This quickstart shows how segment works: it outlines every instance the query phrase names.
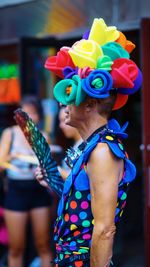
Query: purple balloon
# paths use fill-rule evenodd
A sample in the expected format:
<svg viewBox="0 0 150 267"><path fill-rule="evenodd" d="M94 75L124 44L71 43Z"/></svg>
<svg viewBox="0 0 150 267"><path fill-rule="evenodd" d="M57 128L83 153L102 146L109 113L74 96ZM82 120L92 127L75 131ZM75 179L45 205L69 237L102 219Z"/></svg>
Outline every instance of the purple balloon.
<svg viewBox="0 0 150 267"><path fill-rule="evenodd" d="M90 30L88 30L85 32L84 33L82 37L83 39L87 40L89 36L90 32Z"/></svg>
<svg viewBox="0 0 150 267"><path fill-rule="evenodd" d="M68 66L69 67L65 67L63 70L64 78L67 79L71 79L72 77L73 76L78 74L78 70L77 66L74 70L73 68Z"/></svg>

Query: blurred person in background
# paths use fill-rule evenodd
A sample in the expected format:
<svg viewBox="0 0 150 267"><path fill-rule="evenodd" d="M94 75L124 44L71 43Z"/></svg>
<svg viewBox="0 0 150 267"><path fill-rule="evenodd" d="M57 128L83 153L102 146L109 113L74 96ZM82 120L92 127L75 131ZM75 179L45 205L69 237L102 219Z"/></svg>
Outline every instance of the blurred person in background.
<svg viewBox="0 0 150 267"><path fill-rule="evenodd" d="M9 239L8 266L11 267L23 267L23 258L26 245L26 230L29 217L30 219L36 248L41 260L42 267L50 267L50 262L52 258L49 246L50 240L49 236L50 228L50 209L52 197L46 189L41 187L34 178L34 171L37 163L34 160L33 153L22 132L18 126L15 126L8 128L3 131L0 143L0 162L10 162L14 168L8 169L6 172L8 182L8 186L4 201L5 219L8 231ZM27 112L37 126L43 118L43 112L41 104L34 96L27 96L22 100L21 105L22 109ZM49 143L51 142L45 132L43 133Z"/></svg>
<svg viewBox="0 0 150 267"><path fill-rule="evenodd" d="M4 177L0 177L0 266L6 261L7 255L8 239L8 235L6 226L4 218L3 202L4 198L4 182L2 178Z"/></svg>

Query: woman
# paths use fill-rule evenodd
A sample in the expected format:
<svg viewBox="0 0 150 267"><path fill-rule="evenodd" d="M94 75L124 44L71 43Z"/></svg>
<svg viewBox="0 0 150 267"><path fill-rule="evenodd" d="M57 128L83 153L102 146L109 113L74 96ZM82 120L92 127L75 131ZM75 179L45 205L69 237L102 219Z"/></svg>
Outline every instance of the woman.
<svg viewBox="0 0 150 267"><path fill-rule="evenodd" d="M116 226L122 215L125 206L129 184L134 180L136 172L135 167L129 159L123 144L122 139L127 137L126 131L127 123L121 128L117 121L113 119L109 120L112 110L118 109L124 106L128 99L128 95L137 91L140 87L142 80L142 76L140 71L134 62L129 59L129 53L135 48L134 44L127 40L125 36L114 27L107 27L103 19L95 19L92 26L91 30L85 33L82 40L76 43L70 48L61 48L56 57L49 58L45 65L49 70L54 72L59 76L64 79L58 82L54 88L54 96L61 104L66 105L65 114L65 124L76 128L84 141L75 151L69 151L68 156L68 161L72 168L71 172L64 183L61 197L58 208L58 216L54 231L54 239L56 243L56 266L81 267L106 267L114 265L111 261L114 235L116 230ZM38 168L36 172L36 177L42 185L48 185L43 178L44 169Z"/></svg>
<svg viewBox="0 0 150 267"><path fill-rule="evenodd" d="M1 137L0 148L0 162L10 162L14 168L7 170L8 188L6 193L4 205L5 213L5 218L9 236L9 244L8 263L9 267L23 267L23 257L26 244L26 228L29 217L31 221L35 243L39 256L41 257L42 267L50 267L51 256L49 246L50 239L48 234L50 225L50 213L51 197L46 188L42 188L34 179L34 173L37 162L34 162L33 153L18 125L5 129ZM21 101L21 106L31 117L36 124L39 123L43 116L41 104L39 102L34 96L27 96ZM33 162L28 162L24 160L29 158L29 161L33 158ZM48 137L44 134L48 141Z"/></svg>

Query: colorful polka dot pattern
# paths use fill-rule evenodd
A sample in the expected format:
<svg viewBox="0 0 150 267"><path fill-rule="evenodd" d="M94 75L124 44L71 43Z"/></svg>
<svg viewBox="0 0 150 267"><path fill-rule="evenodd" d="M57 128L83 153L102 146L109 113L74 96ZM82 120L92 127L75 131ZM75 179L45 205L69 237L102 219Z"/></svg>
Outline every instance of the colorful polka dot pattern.
<svg viewBox="0 0 150 267"><path fill-rule="evenodd" d="M87 262L81 260L79 261L75 261L66 265L66 264L63 266L68 267L90 267L90 262L89 261ZM57 264L54 266L59 267L59 265Z"/></svg>
<svg viewBox="0 0 150 267"><path fill-rule="evenodd" d="M75 181L81 176L80 179L88 179L86 172L86 162L81 162L80 170L77 176L73 180L69 193L64 197L65 203L62 214L57 218L55 227L54 232L55 233L54 237L56 244L57 260L62 262L68 258L72 255L80 255L84 253L88 253L90 249L91 245L91 240L94 222L94 220L91 209L91 200L90 189L84 188L82 186L82 190L79 190L80 186L75 185ZM126 202L127 195L129 184L123 182L123 178L119 185L118 190L118 201L116 209L115 224L121 219ZM108 145L114 142L122 158L126 156L122 142L118 139L112 134L108 134L103 137L103 143L108 141ZM72 266L85 266L81 261L77 261L76 265L69 265ZM98 141L100 142L102 141L102 139Z"/></svg>
<svg viewBox="0 0 150 267"><path fill-rule="evenodd" d="M117 206L116 210L115 223L118 223L120 220L123 214L123 211L126 205L127 194L129 189L129 183L120 183L119 188L118 195L118 199Z"/></svg>
<svg viewBox="0 0 150 267"><path fill-rule="evenodd" d="M78 191L74 188L72 188L72 189L65 205L64 212L60 219L59 217L58 219L54 230L55 234L56 246L56 251L59 252L58 255L58 259L62 261L62 256L65 260L66 256L73 254L77 254L88 253L89 251L91 239L93 226L93 217L91 212L90 203L90 195L89 190L84 191L80 192ZM59 235L60 231L61 233L62 240L61 241ZM63 243L63 239L65 239L66 243Z"/></svg>

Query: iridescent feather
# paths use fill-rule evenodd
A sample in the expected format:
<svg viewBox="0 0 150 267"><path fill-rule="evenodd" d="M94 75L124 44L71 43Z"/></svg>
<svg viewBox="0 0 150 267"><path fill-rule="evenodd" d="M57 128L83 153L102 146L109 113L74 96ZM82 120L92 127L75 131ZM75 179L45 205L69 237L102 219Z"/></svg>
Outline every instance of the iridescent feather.
<svg viewBox="0 0 150 267"><path fill-rule="evenodd" d="M53 190L60 196L61 196L63 189L64 182L58 170L56 161L52 157L50 148L45 138L33 122L31 118L28 115L28 114L21 109L17 109L14 113L15 113L14 119L20 127L24 134L27 140L37 157L39 161L41 167L46 171L46 176L45 174L44 178Z"/></svg>

